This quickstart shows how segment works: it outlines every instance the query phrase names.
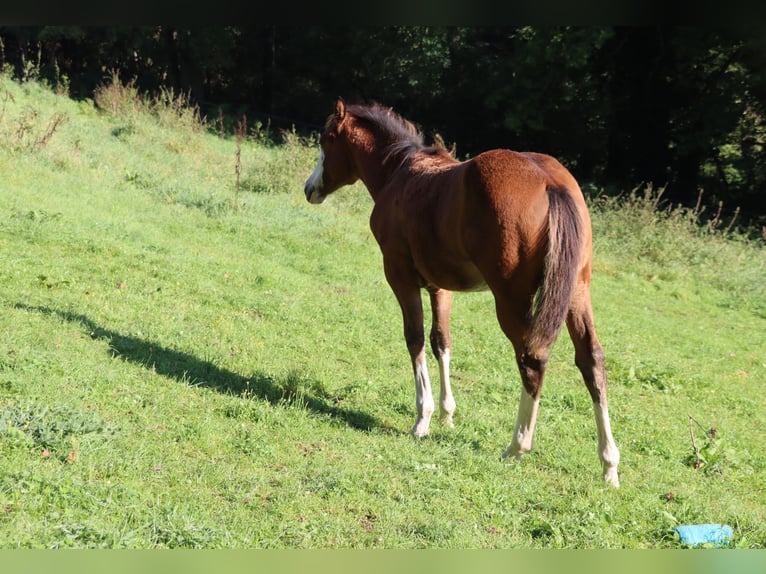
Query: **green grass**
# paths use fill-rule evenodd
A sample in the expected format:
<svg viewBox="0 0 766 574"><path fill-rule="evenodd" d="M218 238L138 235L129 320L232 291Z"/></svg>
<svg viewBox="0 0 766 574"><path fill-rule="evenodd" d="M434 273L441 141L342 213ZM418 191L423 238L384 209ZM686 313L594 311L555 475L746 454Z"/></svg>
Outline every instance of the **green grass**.
<svg viewBox="0 0 766 574"><path fill-rule="evenodd" d="M595 427L589 397L573 364L571 344L562 336L553 352L543 395L534 452L518 463L499 462L513 430L520 385L509 345L496 325L490 294L456 294L453 315L456 428L433 427L431 437L417 442L406 433L414 421L414 390L396 302L383 277L380 254L367 226L371 202L361 185L341 191L320 207L307 205L301 190L317 154L292 135L279 147L250 139L241 142L241 188L235 193L236 138L213 135L173 102L125 109L68 100L35 83L0 80L0 547L215 548L676 548L673 525L721 521L734 527L736 548L766 547L766 456L763 449L766 378L766 253L740 236L698 227L691 212L655 209L654 198L631 193L621 201L592 198L595 259L593 295L599 335L607 353L613 430L622 454L620 491L602 485L596 451ZM693 428L701 462L691 443L690 415L702 425Z"/></svg>

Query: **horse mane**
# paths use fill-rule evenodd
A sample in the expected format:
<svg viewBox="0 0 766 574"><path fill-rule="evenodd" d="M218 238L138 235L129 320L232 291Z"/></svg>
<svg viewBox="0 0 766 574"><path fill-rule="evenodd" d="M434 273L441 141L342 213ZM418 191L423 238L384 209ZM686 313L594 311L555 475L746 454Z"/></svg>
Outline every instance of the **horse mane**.
<svg viewBox="0 0 766 574"><path fill-rule="evenodd" d="M427 156L436 157L453 157L441 141L437 140L433 145L425 145L422 133L416 128L414 124L396 113L390 108L375 104L371 105L350 105L346 110L357 119L374 125L385 135L389 142L384 155L384 162L393 161L401 165L415 153L421 152Z"/></svg>

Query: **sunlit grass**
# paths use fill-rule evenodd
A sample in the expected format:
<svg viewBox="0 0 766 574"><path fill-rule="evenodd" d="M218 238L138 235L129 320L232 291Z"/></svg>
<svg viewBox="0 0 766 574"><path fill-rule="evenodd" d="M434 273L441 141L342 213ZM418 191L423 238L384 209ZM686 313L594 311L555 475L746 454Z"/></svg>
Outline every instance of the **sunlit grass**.
<svg viewBox="0 0 766 574"><path fill-rule="evenodd" d="M20 86L0 76L0 96L10 93L0 129L10 139L27 106L37 111L30 133L46 133L49 119L60 113L68 117L42 146L0 145L0 410L0 547L261 548L329 547L584 548L678 547L673 525L721 521L735 528L734 546L762 548L766 542L763 436L765 383L764 251L742 238L699 232L680 214L657 214L650 197L621 202L593 199L595 265L593 296L598 332L607 353L614 434L622 453L620 491L601 484L591 404L573 362L570 342L563 336L554 347L543 396L534 452L518 463L500 463L499 456L510 441L520 387L509 345L497 326L490 294L456 294L453 314L455 429L434 426L431 437L415 442L407 433L414 418L414 390L396 302L383 277L380 253L367 227L371 201L360 185L341 191L319 208L306 203L301 188L317 154L295 137L276 147L249 139L241 143L242 185L235 203L235 141L151 113L117 114L55 96L34 83ZM689 416L716 431L722 448L718 473L692 466Z"/></svg>

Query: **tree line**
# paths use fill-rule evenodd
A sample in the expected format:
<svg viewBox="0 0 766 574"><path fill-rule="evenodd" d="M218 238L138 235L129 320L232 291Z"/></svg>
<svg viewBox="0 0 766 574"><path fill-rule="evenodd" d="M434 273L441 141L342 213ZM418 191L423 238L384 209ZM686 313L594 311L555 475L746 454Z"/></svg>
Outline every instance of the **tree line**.
<svg viewBox="0 0 766 574"><path fill-rule="evenodd" d="M579 180L616 193L644 184L665 188L665 199L695 206L702 189L702 202L730 211L740 207L742 222L764 224L766 205L761 196L766 183L766 35L762 29L686 26L372 26L265 26L174 27L170 26L120 27L0 27L0 65L20 78L32 73L66 88L73 98L86 98L114 72L148 94L165 87L187 95L209 118L221 113L306 132L320 130L336 96L359 103L377 102L391 107L421 127L425 133L454 145L460 158L494 147L541 151L560 157Z"/></svg>

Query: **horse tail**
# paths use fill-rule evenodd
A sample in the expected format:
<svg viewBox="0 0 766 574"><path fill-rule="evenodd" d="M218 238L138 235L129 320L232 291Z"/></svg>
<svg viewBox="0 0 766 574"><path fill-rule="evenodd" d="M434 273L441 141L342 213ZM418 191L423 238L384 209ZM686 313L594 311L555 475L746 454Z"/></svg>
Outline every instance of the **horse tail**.
<svg viewBox="0 0 766 574"><path fill-rule="evenodd" d="M583 224L576 205L568 189L549 185L546 189L549 201L548 222L548 247L544 261L542 280L535 297L533 307L531 332L527 342L527 351L534 354L538 351L546 351L555 342L569 309L578 274L583 242L582 236Z"/></svg>

